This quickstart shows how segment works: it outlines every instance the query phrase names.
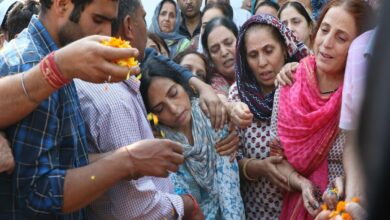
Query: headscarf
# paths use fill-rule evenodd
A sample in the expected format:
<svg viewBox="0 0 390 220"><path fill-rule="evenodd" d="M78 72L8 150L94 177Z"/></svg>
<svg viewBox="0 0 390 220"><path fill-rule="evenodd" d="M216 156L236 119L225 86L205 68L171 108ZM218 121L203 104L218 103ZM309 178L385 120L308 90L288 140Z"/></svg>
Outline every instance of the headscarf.
<svg viewBox="0 0 390 220"><path fill-rule="evenodd" d="M186 175L187 172L179 168L178 175L170 174L175 186L175 192L178 194L185 194L190 193L197 199L206 219L245 219L244 207L240 193L239 178L239 173L237 161L230 162L228 156L220 156L216 151L215 145L220 140L224 138L228 135L227 124L223 129L216 131L212 128L210 120L203 112L200 107L198 98L191 101L192 113L192 133L194 141L193 147L191 146L184 134L163 125L158 125L158 129L164 133L166 138L181 143L183 147L185 162L180 166L185 166L189 173L193 177L194 181ZM206 192L208 196L205 196Z"/></svg>
<svg viewBox="0 0 390 220"><path fill-rule="evenodd" d="M311 1L312 13L312 17L314 21L317 21L321 13L323 7L327 4L328 0L311 0L310 3Z"/></svg>
<svg viewBox="0 0 390 220"><path fill-rule="evenodd" d="M163 125L158 125L158 129L163 132L166 138L176 141L182 144L184 150L183 154L185 159L185 163L189 171L200 186L208 191L215 190L219 189L213 189L214 182L216 177L215 172L216 172L215 168L216 156L215 146L218 141L227 136L227 126L222 131L217 133L212 129L210 121L204 114L200 108L198 100L194 99L191 103L192 109L192 132L194 140L194 145L190 145L184 134Z"/></svg>
<svg viewBox="0 0 390 220"><path fill-rule="evenodd" d="M156 34L166 42L169 48L170 52L170 54L175 55L177 50L177 46L179 45L180 41L187 39L186 37L180 34L179 35L179 30L181 22L182 22L180 9L179 8L175 2L176 12L176 21L175 26L173 31L169 33L165 33L160 30L160 28L158 20L159 14L162 7L163 2L165 3L167 2L162 1L156 6L152 20L152 22L149 28L149 31Z"/></svg>
<svg viewBox="0 0 390 220"><path fill-rule="evenodd" d="M282 36L287 47L287 52L290 59L298 61L309 54L308 48L294 36L293 32L291 31L274 16L265 14L253 16L244 23L240 30L236 47L236 63L235 68L238 92L241 100L248 105L251 111L258 120L266 121L270 120L272 112L273 105L274 91L265 96L262 93L262 89L259 85L248 64L246 58L246 54L241 54L242 50L239 49L244 47L244 37L247 31L252 25L261 24L266 24L276 28Z"/></svg>
<svg viewBox="0 0 390 220"><path fill-rule="evenodd" d="M323 193L328 183L328 154L339 132L338 125L341 106L342 94L342 85L336 91L328 97L323 97L320 92L319 85L316 75L316 64L314 56L309 56L301 61L294 76L296 80L292 86L285 86L280 89L277 130L280 140L284 150L284 154L289 162L294 168L299 173L314 183ZM302 202L302 197L300 192L286 193L283 202L283 207L280 219L311 219Z"/></svg>

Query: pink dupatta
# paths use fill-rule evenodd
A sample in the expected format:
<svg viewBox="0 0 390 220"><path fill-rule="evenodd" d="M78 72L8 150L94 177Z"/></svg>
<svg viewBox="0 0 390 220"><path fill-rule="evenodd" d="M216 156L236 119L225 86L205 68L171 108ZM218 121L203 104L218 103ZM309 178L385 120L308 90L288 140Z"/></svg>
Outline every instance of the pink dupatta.
<svg viewBox="0 0 390 220"><path fill-rule="evenodd" d="M321 95L315 71L316 69L315 56L309 56L301 61L294 76L296 80L292 87L287 86L280 89L278 116L278 133L286 158L296 171L310 180L324 192L328 182L328 154L339 131L338 125L342 96L342 86L334 93L326 98ZM312 218L303 205L303 200L300 192L291 192L284 195L282 212L280 216L281 220L290 219L296 219L303 220Z"/></svg>

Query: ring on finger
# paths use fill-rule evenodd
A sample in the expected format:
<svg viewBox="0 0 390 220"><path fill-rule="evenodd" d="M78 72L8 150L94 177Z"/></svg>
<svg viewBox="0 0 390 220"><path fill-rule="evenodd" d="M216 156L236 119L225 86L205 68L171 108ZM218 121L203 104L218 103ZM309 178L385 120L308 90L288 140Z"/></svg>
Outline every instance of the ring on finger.
<svg viewBox="0 0 390 220"><path fill-rule="evenodd" d="M111 81L111 77L112 79L111 75L109 75L107 81L109 84Z"/></svg>

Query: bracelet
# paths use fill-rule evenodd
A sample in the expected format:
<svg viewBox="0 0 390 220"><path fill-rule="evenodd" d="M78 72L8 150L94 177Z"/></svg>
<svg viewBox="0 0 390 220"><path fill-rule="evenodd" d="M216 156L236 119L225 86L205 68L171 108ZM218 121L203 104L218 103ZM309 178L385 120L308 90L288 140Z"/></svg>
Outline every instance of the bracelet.
<svg viewBox="0 0 390 220"><path fill-rule="evenodd" d="M293 189L291 187L291 178L292 174L296 173L296 171L295 170L291 171L291 172L288 176L287 182L288 186L289 189Z"/></svg>
<svg viewBox="0 0 390 220"><path fill-rule="evenodd" d="M48 83L51 86L55 89L58 89L70 82L70 80L66 79L59 70L54 59L55 55L54 51L48 55L39 63L40 69L42 73L44 78Z"/></svg>
<svg viewBox="0 0 390 220"><path fill-rule="evenodd" d="M21 85L24 93L27 98L32 102L37 104L41 103L39 101L29 95L25 86L24 81L24 77L25 73L24 71L21 75Z"/></svg>
<svg viewBox="0 0 390 220"><path fill-rule="evenodd" d="M193 210L191 214L190 220L191 218L191 220L194 219L195 216L199 209L199 205L196 199L190 194L184 194L187 196L192 200L194 205Z"/></svg>
<svg viewBox="0 0 390 220"><path fill-rule="evenodd" d="M248 165L250 161L255 160L255 158L250 158L245 161L242 169L244 177L248 180L251 181L258 181L256 180L258 179L254 178L249 177L249 176L246 171L247 169L247 165Z"/></svg>

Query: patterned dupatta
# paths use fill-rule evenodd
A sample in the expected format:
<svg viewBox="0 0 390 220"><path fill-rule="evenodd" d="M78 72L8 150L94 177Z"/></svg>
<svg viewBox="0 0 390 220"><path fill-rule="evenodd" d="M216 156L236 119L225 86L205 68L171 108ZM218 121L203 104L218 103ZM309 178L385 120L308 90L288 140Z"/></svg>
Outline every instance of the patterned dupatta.
<svg viewBox="0 0 390 220"><path fill-rule="evenodd" d="M246 103L256 119L263 121L269 121L271 117L273 105L274 91L266 95L263 95L261 86L258 83L247 62L245 53L243 49L244 45L245 35L247 31L251 26L259 24L269 25L277 29L284 40L287 47L288 59L297 61L309 55L309 50L303 43L297 40L292 31L291 31L277 18L271 15L262 14L253 16L244 23L240 30L236 47L236 63L235 68L238 92L241 100Z"/></svg>
<svg viewBox="0 0 390 220"><path fill-rule="evenodd" d="M291 87L287 86L280 89L278 116L278 122L277 126L279 138L284 149L284 153L290 164L294 167L296 171L310 180L324 192L328 182L328 154L338 134L338 124L340 112L342 96L342 86L340 86L336 92L326 98L321 95L316 75L316 65L314 56L309 56L301 61L295 74L296 81ZM303 205L303 200L300 192L293 192L291 193L286 193L283 200L283 208L279 219L313 219Z"/></svg>
<svg viewBox="0 0 390 220"><path fill-rule="evenodd" d="M198 98L191 101L192 111L192 133L194 140L194 145L190 145L186 136L182 133L163 125L157 125L158 129L164 133L166 138L176 141L182 144L184 150L183 154L185 159L184 163L186 164L187 168L198 184L207 191L218 190L213 188L215 179L217 178L216 171L216 154L215 146L217 142L227 136L227 126L217 132L212 128L211 123L208 117L206 117L200 107Z"/></svg>

